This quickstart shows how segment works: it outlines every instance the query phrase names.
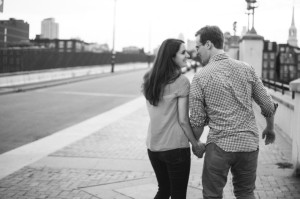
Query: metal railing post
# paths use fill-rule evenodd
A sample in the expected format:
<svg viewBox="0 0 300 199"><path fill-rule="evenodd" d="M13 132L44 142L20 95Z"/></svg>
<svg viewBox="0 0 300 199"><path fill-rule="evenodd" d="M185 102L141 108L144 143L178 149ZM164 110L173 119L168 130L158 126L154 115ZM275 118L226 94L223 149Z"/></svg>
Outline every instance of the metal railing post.
<svg viewBox="0 0 300 199"><path fill-rule="evenodd" d="M292 91L292 99L295 99L295 91Z"/></svg>

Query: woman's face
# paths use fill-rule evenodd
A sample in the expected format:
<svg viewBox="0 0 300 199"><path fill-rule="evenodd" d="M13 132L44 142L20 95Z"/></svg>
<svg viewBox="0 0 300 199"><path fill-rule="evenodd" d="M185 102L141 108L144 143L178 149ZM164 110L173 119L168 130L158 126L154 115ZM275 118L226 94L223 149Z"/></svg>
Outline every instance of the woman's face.
<svg viewBox="0 0 300 199"><path fill-rule="evenodd" d="M178 51L173 59L173 60L176 64L177 65L181 67L181 68L186 67L187 67L187 59L190 57L186 50L185 45L182 43L180 46L179 50Z"/></svg>

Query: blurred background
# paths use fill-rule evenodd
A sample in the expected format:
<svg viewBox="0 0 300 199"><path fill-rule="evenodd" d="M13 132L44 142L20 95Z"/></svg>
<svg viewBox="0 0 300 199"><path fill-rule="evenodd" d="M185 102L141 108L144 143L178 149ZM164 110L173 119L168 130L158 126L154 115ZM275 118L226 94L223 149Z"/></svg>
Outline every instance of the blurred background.
<svg viewBox="0 0 300 199"><path fill-rule="evenodd" d="M54 68L107 64L111 64L113 73L115 63L138 62L152 62L161 42L167 38L179 38L185 41L188 50L192 58L191 67L199 66L194 48L195 44L194 35L197 30L206 25L218 25L225 34L225 51L235 58L239 58L239 43L241 38L253 28L257 34L263 37L266 46L275 46L268 50L273 52L275 60L273 70L265 72L265 78L275 79L280 74L280 59L276 64L276 59L279 55L279 44L288 44L294 47L299 47L297 42L289 42L291 35L291 26L294 32L292 37L297 40L297 29L300 17L300 0L266 0L262 1L250 0L213 0L207 1L199 0L89 0L85 2L77 0L1 0L0 15L0 50L1 55L0 64L0 73L6 73ZM287 66L284 73L294 73L278 81L287 83L291 80L300 76L296 61L294 68Z"/></svg>

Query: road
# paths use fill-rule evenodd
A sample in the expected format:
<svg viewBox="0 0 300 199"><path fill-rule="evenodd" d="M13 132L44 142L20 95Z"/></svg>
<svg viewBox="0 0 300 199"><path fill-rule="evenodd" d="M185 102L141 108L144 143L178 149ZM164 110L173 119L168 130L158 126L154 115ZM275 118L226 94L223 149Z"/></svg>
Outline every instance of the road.
<svg viewBox="0 0 300 199"><path fill-rule="evenodd" d="M6 152L23 145L34 141L76 124L90 118L100 114L113 108L129 101L141 95L141 86L142 78L146 70L137 70L139 71L121 73L102 77L79 82L25 92L21 93L16 93L0 96L0 154Z"/></svg>

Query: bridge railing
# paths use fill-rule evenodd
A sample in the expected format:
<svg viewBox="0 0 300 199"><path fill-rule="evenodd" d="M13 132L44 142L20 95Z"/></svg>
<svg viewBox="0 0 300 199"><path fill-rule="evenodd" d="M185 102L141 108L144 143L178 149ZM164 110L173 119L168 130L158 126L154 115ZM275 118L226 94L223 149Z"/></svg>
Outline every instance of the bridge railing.
<svg viewBox="0 0 300 199"><path fill-rule="evenodd" d="M50 69L63 68L76 67L80 66L85 67L97 65L102 65L111 64L111 52L96 53L98 52L59 52L52 49L0 49L0 74L7 73L21 72L41 70ZM115 63L119 64L144 62L145 63L154 61L154 56L152 55L148 56L148 55L144 53L134 54L130 54L121 52L117 52L116 55Z"/></svg>
<svg viewBox="0 0 300 199"><path fill-rule="evenodd" d="M287 95L291 95L292 99L295 99L295 91L290 91L290 86L287 84L282 83L267 79L262 79L263 84L267 87L267 88L272 89L275 91L279 91L280 92L284 95L286 94Z"/></svg>

